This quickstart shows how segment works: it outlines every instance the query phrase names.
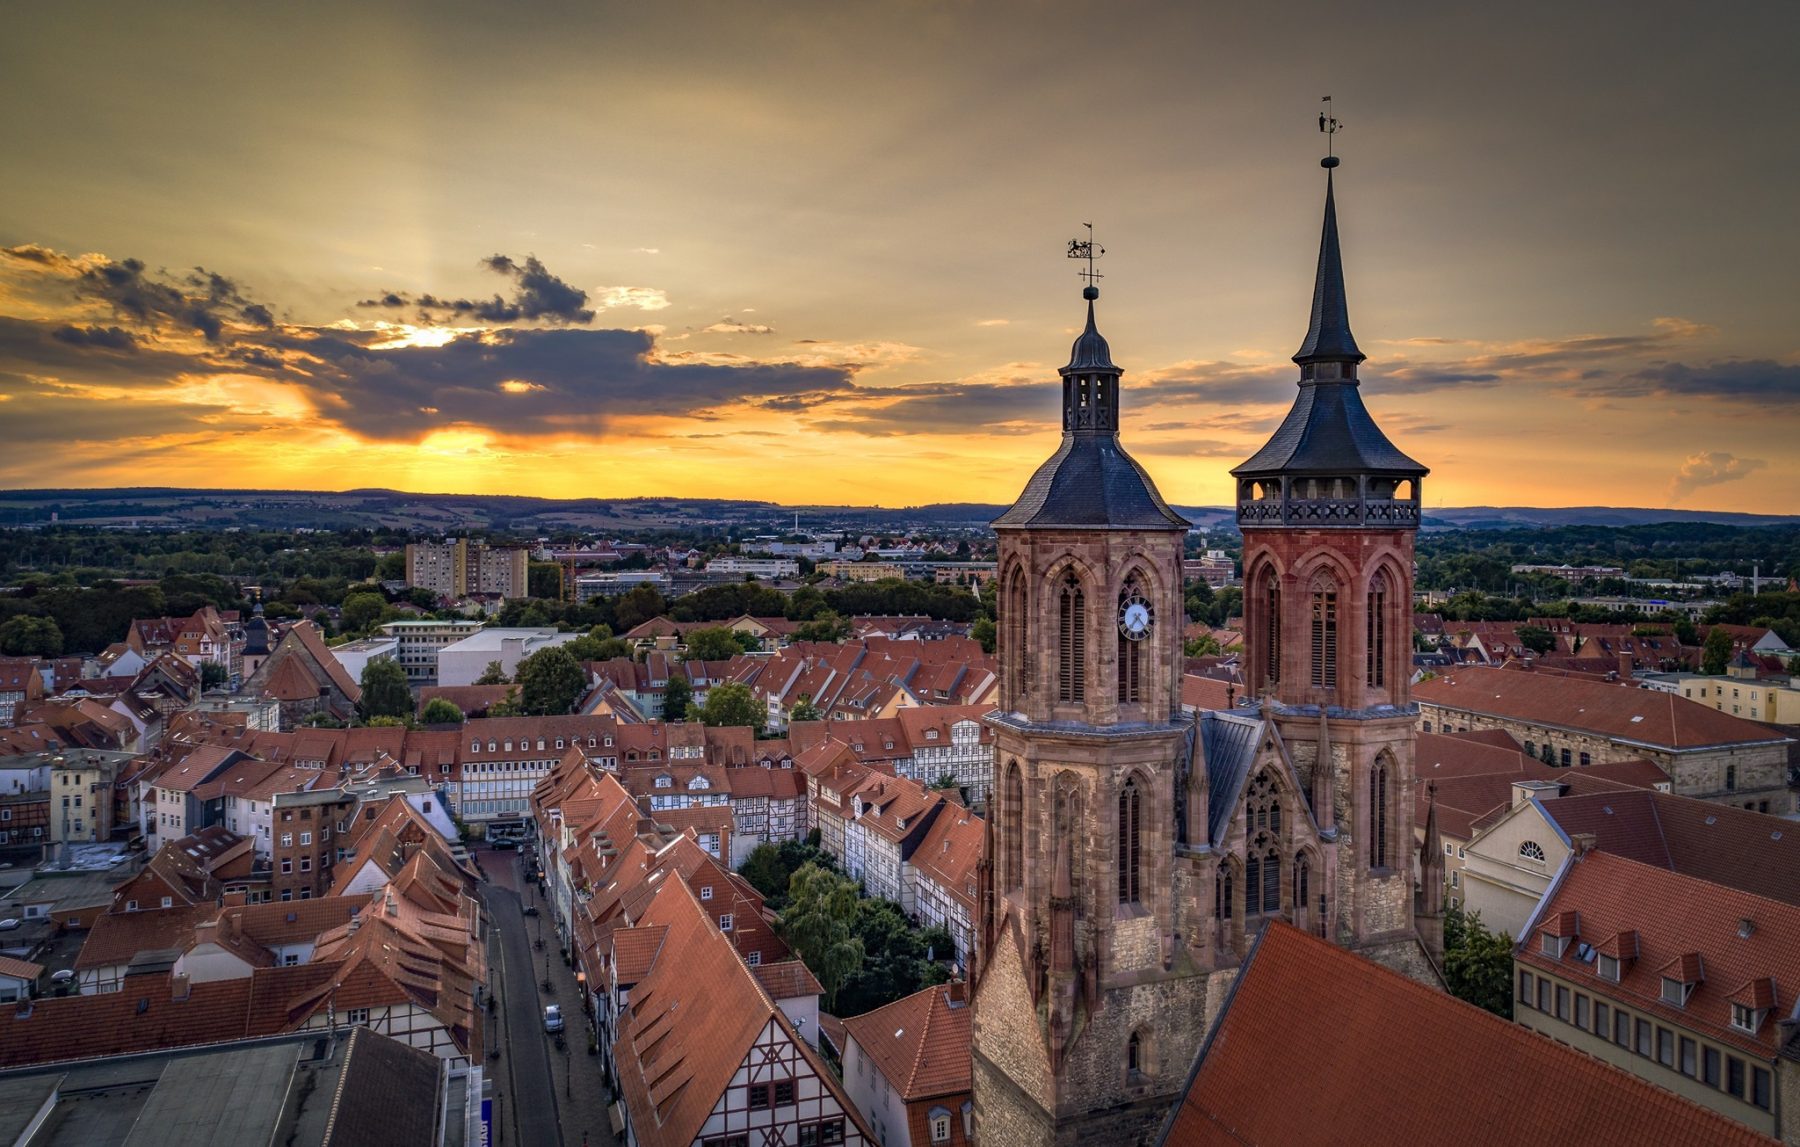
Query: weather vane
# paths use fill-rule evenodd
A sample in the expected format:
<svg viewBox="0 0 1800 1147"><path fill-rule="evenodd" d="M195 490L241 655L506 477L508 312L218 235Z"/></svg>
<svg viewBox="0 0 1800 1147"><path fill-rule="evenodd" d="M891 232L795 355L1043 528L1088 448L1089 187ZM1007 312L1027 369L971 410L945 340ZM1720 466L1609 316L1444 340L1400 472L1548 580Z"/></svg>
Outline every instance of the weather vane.
<svg viewBox="0 0 1800 1147"><path fill-rule="evenodd" d="M1334 153L1334 136L1344 127L1332 113L1332 97L1328 95L1321 99L1326 106L1319 115L1319 130L1328 136L1328 152L1327 161L1322 165L1334 168L1337 164Z"/></svg>
<svg viewBox="0 0 1800 1147"><path fill-rule="evenodd" d="M1067 258L1087 260L1087 269L1078 273L1088 284L1084 291L1084 297L1098 298L1097 281L1104 276L1095 269L1095 260L1105 254L1105 248L1094 241L1092 223L1084 223L1087 233L1087 239L1073 239L1068 242Z"/></svg>

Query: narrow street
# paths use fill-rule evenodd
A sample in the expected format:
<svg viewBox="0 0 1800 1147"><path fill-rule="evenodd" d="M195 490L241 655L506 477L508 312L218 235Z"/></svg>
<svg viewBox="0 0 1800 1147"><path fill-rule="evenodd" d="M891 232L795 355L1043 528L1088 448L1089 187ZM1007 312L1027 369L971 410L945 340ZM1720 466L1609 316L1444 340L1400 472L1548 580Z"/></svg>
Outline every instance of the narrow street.
<svg viewBox="0 0 1800 1147"><path fill-rule="evenodd" d="M497 1006L489 1027L489 1047L501 1051L499 1060L488 1059L487 1067L499 1095L496 1129L501 1142L533 1147L564 1144L558 1121L557 1097L549 1067L550 1049L542 1025L542 1009L533 952L518 892L503 885L517 881L490 881L482 887L482 903L492 925L490 933L490 973ZM481 862L491 878L499 868L511 874L517 863L517 853L482 851Z"/></svg>
<svg viewBox="0 0 1800 1147"><path fill-rule="evenodd" d="M502 1049L502 1059L489 1063L504 1098L499 1123L504 1141L532 1147L559 1143L564 1147L608 1147L616 1142L606 1112L608 1096L598 1058L587 1053L592 1027L582 1008L582 996L572 971L563 963L550 916L536 885L523 877L518 851L483 849L479 855L487 880L482 894L494 922L493 976L499 1001L493 1038ZM559 1050L542 1028L543 1007L552 1003L561 1005L565 1021L564 1048ZM544 914L527 918L522 912L525 907L539 908ZM552 989L547 995L540 987L547 975ZM534 947L540 937L545 947Z"/></svg>

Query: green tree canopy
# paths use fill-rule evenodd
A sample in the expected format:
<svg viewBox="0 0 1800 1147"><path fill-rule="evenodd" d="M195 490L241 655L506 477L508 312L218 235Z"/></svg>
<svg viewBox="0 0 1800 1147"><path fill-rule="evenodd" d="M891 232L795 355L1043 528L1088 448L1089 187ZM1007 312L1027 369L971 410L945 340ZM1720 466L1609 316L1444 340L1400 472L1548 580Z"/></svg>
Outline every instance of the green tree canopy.
<svg viewBox="0 0 1800 1147"><path fill-rule="evenodd" d="M991 655L995 653L997 644L997 628L994 619L983 616L976 620L971 629L971 637L978 642L984 652Z"/></svg>
<svg viewBox="0 0 1800 1147"><path fill-rule="evenodd" d="M225 684L229 681L230 675L229 670L223 665L209 660L201 663L200 669L203 689L211 689Z"/></svg>
<svg viewBox="0 0 1800 1147"><path fill-rule="evenodd" d="M1708 634L1702 649L1701 668L1704 673L1710 675L1722 675L1726 670L1733 652L1732 636L1725 630L1716 625Z"/></svg>
<svg viewBox="0 0 1800 1147"><path fill-rule="evenodd" d="M748 650L743 638L749 637L726 627L715 627L689 631L685 636L686 658L693 660L727 660Z"/></svg>
<svg viewBox="0 0 1800 1147"><path fill-rule="evenodd" d="M1446 915L1445 978L1450 992L1457 997L1509 1020L1512 1014L1512 939L1503 933L1496 936L1481 924L1478 913L1463 914L1459 909L1450 909ZM1459 940L1453 949L1449 942L1453 935ZM1451 913L1458 918L1453 926Z"/></svg>
<svg viewBox="0 0 1800 1147"><path fill-rule="evenodd" d="M835 1012L836 993L847 977L861 965L864 956L863 943L853 932L858 913L858 887L855 882L810 863L794 872L788 886L789 905L781 918L781 934L822 984Z"/></svg>
<svg viewBox="0 0 1800 1147"><path fill-rule="evenodd" d="M845 641L850 635L851 625L847 620L835 612L827 611L810 620L797 626L792 634L795 641L835 642Z"/></svg>
<svg viewBox="0 0 1800 1147"><path fill-rule="evenodd" d="M671 721L687 719L692 700L693 692L691 684L687 677L678 673L669 677L664 689L662 715L664 720Z"/></svg>
<svg viewBox="0 0 1800 1147"><path fill-rule="evenodd" d="M31 657L55 657L62 653L64 646L63 632L53 618L26 614L13 617L0 625L0 652L10 656Z"/></svg>
<svg viewBox="0 0 1800 1147"><path fill-rule="evenodd" d="M621 632L627 632L646 621L663 614L667 604L661 593L651 586L640 584L618 598L614 603L613 610L616 627Z"/></svg>
<svg viewBox="0 0 1800 1147"><path fill-rule="evenodd" d="M377 657L365 664L360 683L362 692L357 707L365 721L377 717L393 717L404 718L412 713L413 704L404 669L390 657Z"/></svg>
<svg viewBox="0 0 1800 1147"><path fill-rule="evenodd" d="M339 609L344 632L366 632L382 621L389 609L386 599L379 592L363 591L348 594Z"/></svg>
<svg viewBox="0 0 1800 1147"><path fill-rule="evenodd" d="M766 710L758 702L748 685L736 682L714 685L708 692L707 700L700 714L701 721L709 727L725 727L748 726L760 733L765 723Z"/></svg>
<svg viewBox="0 0 1800 1147"><path fill-rule="evenodd" d="M1539 626L1521 625L1515 631L1520 641L1524 646L1540 655L1549 654L1556 644L1556 636L1550 630Z"/></svg>
<svg viewBox="0 0 1800 1147"><path fill-rule="evenodd" d="M802 694L792 709L789 716L789 721L819 721L824 719L824 713L814 704L810 694Z"/></svg>
<svg viewBox="0 0 1800 1147"><path fill-rule="evenodd" d="M462 724L466 717L458 706L444 698L439 697L427 702L420 714L420 723L426 725L453 724Z"/></svg>
<svg viewBox="0 0 1800 1147"><path fill-rule="evenodd" d="M558 715L570 713L587 687L586 676L580 665L565 647L555 646L538 651L520 662L517 677L522 690L520 704L526 715Z"/></svg>
<svg viewBox="0 0 1800 1147"><path fill-rule="evenodd" d="M509 684L513 682L505 671L502 664L499 660L489 661L480 676L476 679L475 684L480 685L490 685Z"/></svg>

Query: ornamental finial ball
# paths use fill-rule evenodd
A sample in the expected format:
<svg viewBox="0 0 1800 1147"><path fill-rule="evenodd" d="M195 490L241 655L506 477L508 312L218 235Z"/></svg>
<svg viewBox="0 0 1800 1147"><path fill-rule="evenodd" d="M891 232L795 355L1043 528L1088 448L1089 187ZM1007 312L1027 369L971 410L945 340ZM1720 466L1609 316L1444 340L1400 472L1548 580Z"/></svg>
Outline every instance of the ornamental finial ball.
<svg viewBox="0 0 1800 1147"><path fill-rule="evenodd" d="M1337 167L1341 162L1339 157L1333 156L1328 156L1320 160L1322 168L1331 169Z"/></svg>
<svg viewBox="0 0 1800 1147"><path fill-rule="evenodd" d="M1087 285L1083 290L1082 295L1085 300L1092 301L1097 299L1100 293L1098 287L1091 285Z"/></svg>

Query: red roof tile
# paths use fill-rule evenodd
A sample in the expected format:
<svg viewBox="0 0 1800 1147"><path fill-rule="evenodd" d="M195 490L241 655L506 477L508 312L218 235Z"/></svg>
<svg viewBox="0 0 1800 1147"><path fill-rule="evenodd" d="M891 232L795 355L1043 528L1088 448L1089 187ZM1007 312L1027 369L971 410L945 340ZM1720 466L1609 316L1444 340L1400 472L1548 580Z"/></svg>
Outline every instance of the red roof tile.
<svg viewBox="0 0 1800 1147"><path fill-rule="evenodd" d="M868 1055L904 1101L911 1101L972 1090L972 1009L965 1004L962 984L936 985L875 1010L843 1021L845 1031Z"/></svg>
<svg viewBox="0 0 1800 1147"><path fill-rule="evenodd" d="M1775 1141L1625 1072L1279 923L1266 929L1240 973L1161 1142L1176 1147L1369 1143L1413 1144L1452 1139L1469 1147L1555 1141L1607 1147L1723 1147L1771 1144ZM1322 1038L1295 1038L1297 1015ZM1505 1086L1494 1086L1496 1065L1504 1065ZM1370 1064L1389 1065L1393 1070L1370 1071Z"/></svg>

